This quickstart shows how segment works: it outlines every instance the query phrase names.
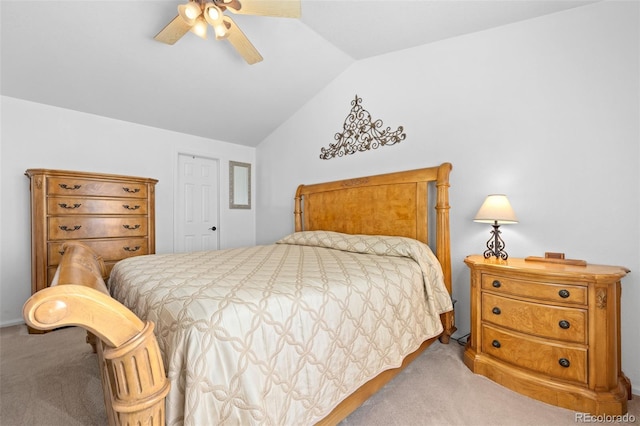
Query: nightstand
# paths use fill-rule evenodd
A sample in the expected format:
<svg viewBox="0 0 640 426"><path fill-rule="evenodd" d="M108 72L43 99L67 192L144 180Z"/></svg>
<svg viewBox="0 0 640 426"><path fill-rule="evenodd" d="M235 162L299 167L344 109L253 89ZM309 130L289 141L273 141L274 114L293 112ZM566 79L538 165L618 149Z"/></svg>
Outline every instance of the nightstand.
<svg viewBox="0 0 640 426"><path fill-rule="evenodd" d="M464 363L473 371L517 392L547 403L581 412L596 414L624 414L627 410L627 398L631 398L631 383L621 370L620 312L621 280L629 271L622 267L596 265L578 266L508 258L506 262L475 255L464 259L471 272L471 334L464 353Z"/></svg>

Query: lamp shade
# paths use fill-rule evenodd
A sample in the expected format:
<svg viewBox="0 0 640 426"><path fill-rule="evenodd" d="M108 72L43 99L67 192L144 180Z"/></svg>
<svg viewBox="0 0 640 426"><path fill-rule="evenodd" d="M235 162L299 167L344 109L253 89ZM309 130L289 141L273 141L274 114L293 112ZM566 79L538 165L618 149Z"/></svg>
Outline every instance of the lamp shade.
<svg viewBox="0 0 640 426"><path fill-rule="evenodd" d="M491 194L493 195L488 195L484 202L478 211L474 219L475 222L505 224L511 224L518 223L518 220L506 196L502 194Z"/></svg>

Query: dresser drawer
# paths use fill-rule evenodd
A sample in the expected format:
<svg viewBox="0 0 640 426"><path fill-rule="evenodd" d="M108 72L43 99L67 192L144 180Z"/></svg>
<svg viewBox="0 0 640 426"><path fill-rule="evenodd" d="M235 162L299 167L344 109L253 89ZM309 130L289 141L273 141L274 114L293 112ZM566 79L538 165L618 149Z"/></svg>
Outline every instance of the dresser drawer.
<svg viewBox="0 0 640 426"><path fill-rule="evenodd" d="M80 242L94 250L106 262L119 260L130 257L148 254L148 242L147 238L122 238L124 239L92 240L84 240ZM48 245L48 253L49 265L53 266L58 265L63 253L63 247L64 242L50 242Z"/></svg>
<svg viewBox="0 0 640 426"><path fill-rule="evenodd" d="M587 311L583 309L545 305L522 301L483 292L482 297L482 321L488 322L524 333L537 335L541 337L550 338L579 343L587 343L586 327L587 321Z"/></svg>
<svg viewBox="0 0 640 426"><path fill-rule="evenodd" d="M79 216L75 217L49 217L48 223L49 240L61 240L114 237L134 237L147 235L147 218L134 216L130 217L104 217Z"/></svg>
<svg viewBox="0 0 640 426"><path fill-rule="evenodd" d="M500 360L540 373L561 379L583 383L587 383L587 348L579 345L571 345L567 344L559 345L542 339L530 338L484 324L482 328L482 351Z"/></svg>
<svg viewBox="0 0 640 426"><path fill-rule="evenodd" d="M128 214L147 215L147 205L146 200L116 199L82 198L64 197L50 197L47 201L47 214L52 215L93 214Z"/></svg>
<svg viewBox="0 0 640 426"><path fill-rule="evenodd" d="M132 182L117 182L75 178L53 177L48 178L47 194L52 195L79 196L104 196L134 198L147 198L147 186L144 184L140 184Z"/></svg>
<svg viewBox="0 0 640 426"><path fill-rule="evenodd" d="M481 286L483 290L489 290L498 293L502 293L551 302L583 305L587 305L587 288L582 286L557 284L551 283L522 280L503 276L497 276L489 274L482 274Z"/></svg>

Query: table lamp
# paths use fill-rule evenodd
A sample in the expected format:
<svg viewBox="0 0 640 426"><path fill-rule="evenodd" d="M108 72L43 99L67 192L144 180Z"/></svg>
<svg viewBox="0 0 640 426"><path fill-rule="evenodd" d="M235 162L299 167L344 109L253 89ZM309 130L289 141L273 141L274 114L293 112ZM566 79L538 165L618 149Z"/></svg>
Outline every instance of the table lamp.
<svg viewBox="0 0 640 426"><path fill-rule="evenodd" d="M484 253L484 257L487 258L494 256L498 259L507 260L508 254L504 250L505 244L501 237L499 228L501 224L514 224L519 222L506 196L502 194L492 194L487 197L474 218L474 222L487 223L491 223L493 227L491 238L486 242L487 249Z"/></svg>

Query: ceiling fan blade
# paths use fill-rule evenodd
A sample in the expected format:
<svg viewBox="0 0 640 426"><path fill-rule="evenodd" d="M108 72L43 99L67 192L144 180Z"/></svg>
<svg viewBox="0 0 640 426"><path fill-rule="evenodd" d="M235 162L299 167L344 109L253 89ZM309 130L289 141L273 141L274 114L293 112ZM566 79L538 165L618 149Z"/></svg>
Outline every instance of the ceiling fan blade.
<svg viewBox="0 0 640 426"><path fill-rule="evenodd" d="M248 64L253 64L262 61L263 59L261 55L235 23L230 17L224 16L223 20L227 29L227 35L226 37L232 45L240 54Z"/></svg>
<svg viewBox="0 0 640 426"><path fill-rule="evenodd" d="M245 14L265 16L299 18L301 15L301 7L300 0L217 0L216 4L221 4L227 8L232 12L238 14Z"/></svg>
<svg viewBox="0 0 640 426"><path fill-rule="evenodd" d="M183 18L178 15L157 34L154 39L161 42L172 45L174 44L191 29L192 26L185 22Z"/></svg>

